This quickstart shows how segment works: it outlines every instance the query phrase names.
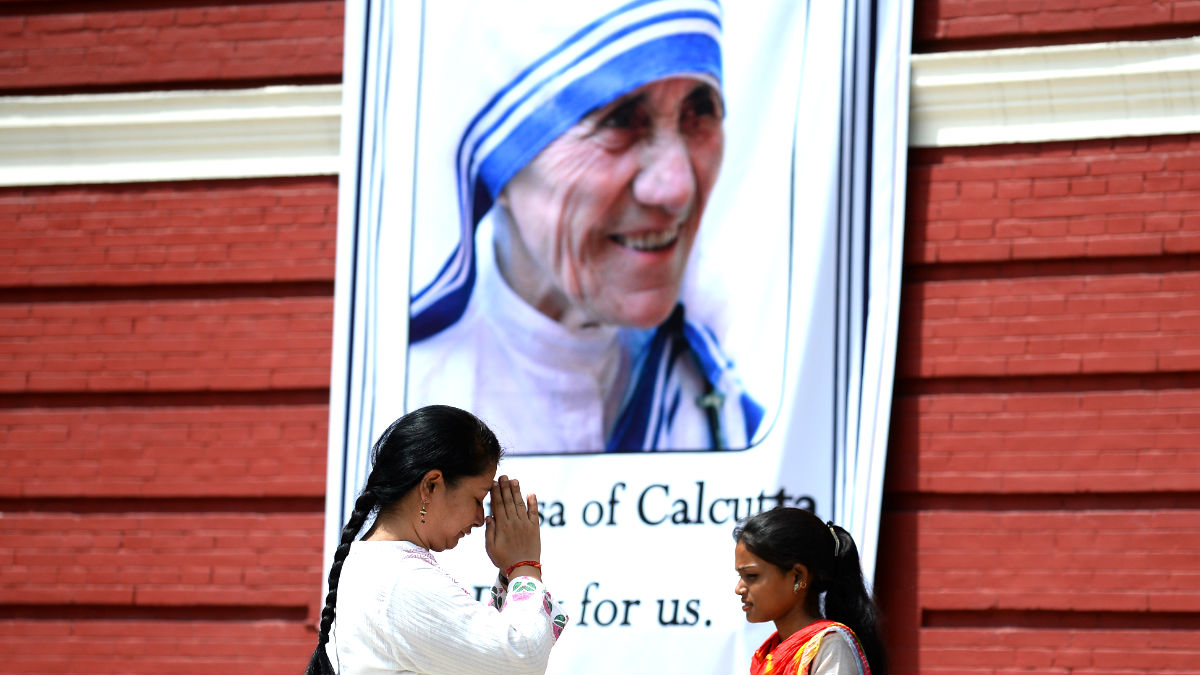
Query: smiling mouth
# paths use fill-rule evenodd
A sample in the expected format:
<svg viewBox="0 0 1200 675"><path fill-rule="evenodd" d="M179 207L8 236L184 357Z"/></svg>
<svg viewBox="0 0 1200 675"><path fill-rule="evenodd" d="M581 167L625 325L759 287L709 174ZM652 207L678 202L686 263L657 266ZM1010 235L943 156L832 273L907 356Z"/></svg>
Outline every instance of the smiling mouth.
<svg viewBox="0 0 1200 675"><path fill-rule="evenodd" d="M623 247L639 251L650 252L663 250L671 247L678 239L681 228L677 226L666 230L638 233L609 235L611 240Z"/></svg>

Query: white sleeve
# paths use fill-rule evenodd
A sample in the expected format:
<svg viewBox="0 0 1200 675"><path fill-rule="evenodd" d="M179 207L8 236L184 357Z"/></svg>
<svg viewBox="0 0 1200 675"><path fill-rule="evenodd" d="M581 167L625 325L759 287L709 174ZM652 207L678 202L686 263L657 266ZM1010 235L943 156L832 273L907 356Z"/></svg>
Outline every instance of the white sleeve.
<svg viewBox="0 0 1200 675"><path fill-rule="evenodd" d="M851 637L841 630L831 630L822 637L820 646L813 660L809 670L810 675L864 675L866 669L853 642Z"/></svg>
<svg viewBox="0 0 1200 675"><path fill-rule="evenodd" d="M396 663L409 664L417 672L438 673L503 673L540 675L545 672L550 652L558 632L548 607L552 606L541 582L530 577L517 577L509 581L507 600L500 612L477 601L444 572L435 568L423 568L393 587L387 607L387 625L400 639L395 641Z"/></svg>

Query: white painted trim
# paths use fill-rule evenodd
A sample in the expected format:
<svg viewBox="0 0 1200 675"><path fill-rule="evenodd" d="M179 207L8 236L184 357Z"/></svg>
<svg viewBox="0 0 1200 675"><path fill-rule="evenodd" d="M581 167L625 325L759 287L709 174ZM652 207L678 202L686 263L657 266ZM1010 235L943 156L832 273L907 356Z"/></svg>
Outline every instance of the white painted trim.
<svg viewBox="0 0 1200 675"><path fill-rule="evenodd" d="M910 146L957 146L1200 132L1200 37L1161 41L1108 43L914 55L912 61Z"/></svg>
<svg viewBox="0 0 1200 675"><path fill-rule="evenodd" d="M338 174L341 85L311 86L277 86L245 90L165 91L125 94L0 97L0 185L32 185Z"/></svg>
<svg viewBox="0 0 1200 675"><path fill-rule="evenodd" d="M123 94L0 97L0 186L338 174L342 87L336 85L280 86L244 90L170 91ZM1200 37L1173 40L1111 43L912 55L910 147L979 145L1200 132Z"/></svg>

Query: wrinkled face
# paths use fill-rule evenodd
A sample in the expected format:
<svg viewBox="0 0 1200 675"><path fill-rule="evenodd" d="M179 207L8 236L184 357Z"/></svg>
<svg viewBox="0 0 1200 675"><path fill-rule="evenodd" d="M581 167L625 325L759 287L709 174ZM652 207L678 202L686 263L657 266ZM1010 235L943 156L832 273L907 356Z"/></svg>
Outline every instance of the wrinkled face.
<svg viewBox="0 0 1200 675"><path fill-rule="evenodd" d="M548 317L571 325L610 324L648 328L663 322L676 303L686 263L709 195L718 174L723 154L723 105L719 93L706 83L678 76L650 83L590 114L550 144L507 184L499 200L508 210L513 227L510 244L498 246L501 269L516 293Z"/></svg>
<svg viewBox="0 0 1200 675"><path fill-rule="evenodd" d="M484 525L483 499L489 494L497 467L493 466L482 475L461 478L451 486L442 480L434 491L427 507L426 524L422 526L425 542L432 551L440 551L451 549L474 528Z"/></svg>
<svg viewBox="0 0 1200 675"><path fill-rule="evenodd" d="M803 590L797 592L793 590L796 579L795 572L786 572L748 551L740 540L735 547L735 567L739 578L734 591L741 599L747 620L752 623L776 621L801 612L805 594Z"/></svg>

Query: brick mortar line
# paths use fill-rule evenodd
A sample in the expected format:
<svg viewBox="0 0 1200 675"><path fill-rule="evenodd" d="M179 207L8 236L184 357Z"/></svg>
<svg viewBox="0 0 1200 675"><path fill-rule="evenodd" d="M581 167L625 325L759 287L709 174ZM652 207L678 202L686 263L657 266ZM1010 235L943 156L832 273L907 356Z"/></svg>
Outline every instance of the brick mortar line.
<svg viewBox="0 0 1200 675"><path fill-rule="evenodd" d="M0 513L10 516L15 513L35 514L44 513L68 513L88 515L94 514L143 516L148 514L205 513L261 514L284 513L323 513L325 508L325 497L144 497L71 497L46 497L0 498Z"/></svg>
<svg viewBox="0 0 1200 675"><path fill-rule="evenodd" d="M1175 492L1138 492L1118 493L1114 492L1064 493L940 493L918 492L886 492L883 501L883 513L950 511L1006 512L1021 511L1129 511L1200 510L1200 492L1192 490Z"/></svg>

